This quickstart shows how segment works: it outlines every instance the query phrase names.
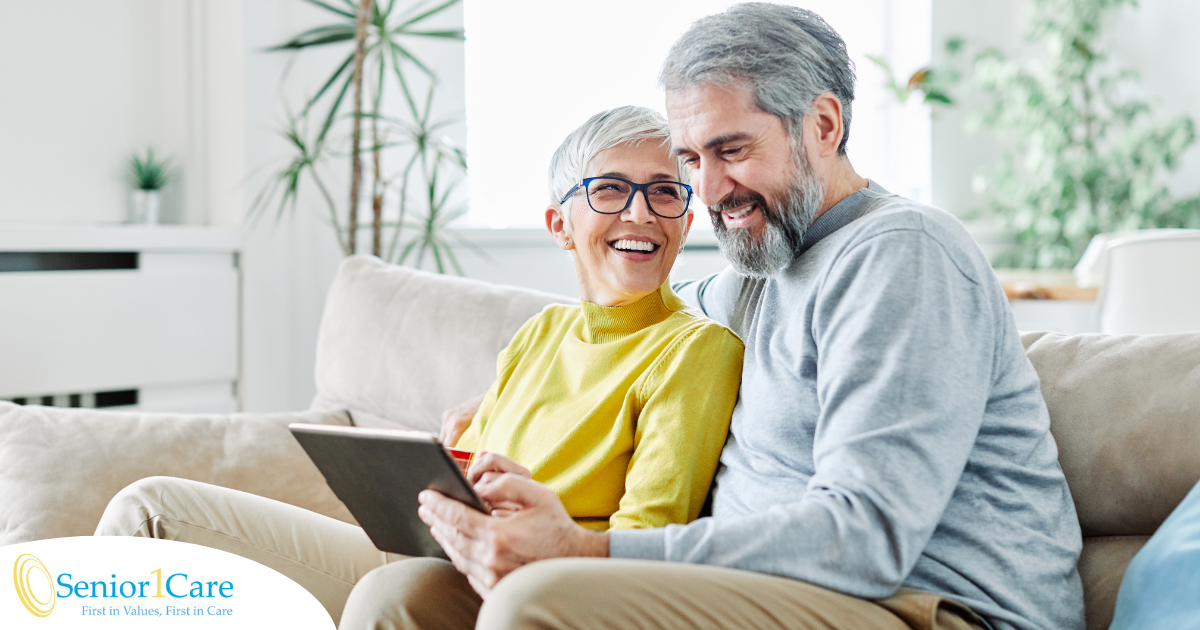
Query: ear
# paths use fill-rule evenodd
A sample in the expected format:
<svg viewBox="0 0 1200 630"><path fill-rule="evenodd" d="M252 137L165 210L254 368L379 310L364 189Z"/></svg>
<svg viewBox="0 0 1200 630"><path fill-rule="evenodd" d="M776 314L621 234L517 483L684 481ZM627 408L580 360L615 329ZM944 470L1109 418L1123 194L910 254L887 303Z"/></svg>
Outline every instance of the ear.
<svg viewBox="0 0 1200 630"><path fill-rule="evenodd" d="M687 239L694 216L693 212L689 211L685 216L686 218L685 225L680 242L679 251L682 251Z"/></svg>
<svg viewBox="0 0 1200 630"><path fill-rule="evenodd" d="M559 210L550 205L545 212L545 219L547 228L561 249L566 250L572 250L576 248L571 237L567 232L565 228L565 224ZM569 211L569 207L564 207L563 211Z"/></svg>
<svg viewBox="0 0 1200 630"><path fill-rule="evenodd" d="M824 93L814 99L810 111L805 117L803 125L808 128L805 138L815 152L817 157L826 158L837 155L837 151L844 133L842 113L842 105L836 97L829 93Z"/></svg>

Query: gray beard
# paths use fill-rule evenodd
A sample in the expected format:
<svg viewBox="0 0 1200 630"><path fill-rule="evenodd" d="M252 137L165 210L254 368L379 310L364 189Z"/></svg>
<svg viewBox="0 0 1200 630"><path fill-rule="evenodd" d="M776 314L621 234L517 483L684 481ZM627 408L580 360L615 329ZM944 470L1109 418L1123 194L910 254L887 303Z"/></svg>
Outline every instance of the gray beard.
<svg viewBox="0 0 1200 630"><path fill-rule="evenodd" d="M709 210L721 253L740 275L755 278L768 278L776 276L790 265L799 251L805 236L824 200L824 187L813 171L806 155L801 149L795 156L795 174L792 184L780 195L777 203L769 204L761 194L755 193L725 202ZM741 206L748 201L757 203L765 221L762 237L756 240L748 228L730 230L725 227L720 212Z"/></svg>

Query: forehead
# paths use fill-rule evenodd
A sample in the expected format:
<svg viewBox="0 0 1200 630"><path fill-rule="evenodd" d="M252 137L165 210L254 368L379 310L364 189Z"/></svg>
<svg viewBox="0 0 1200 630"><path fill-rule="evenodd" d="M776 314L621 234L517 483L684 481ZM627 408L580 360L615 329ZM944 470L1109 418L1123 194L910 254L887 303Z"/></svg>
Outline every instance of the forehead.
<svg viewBox="0 0 1200 630"><path fill-rule="evenodd" d="M667 91L666 106L674 151L700 152L715 142L734 137L756 139L770 133L785 133L782 124L774 115L762 111L755 105L752 93L747 89L737 86L703 84L680 90Z"/></svg>
<svg viewBox="0 0 1200 630"><path fill-rule="evenodd" d="M585 168L585 178L605 174L619 174L638 181L648 181L652 179L675 179L678 175L678 161L671 156L669 145L662 144L659 140L645 140L635 144L631 143L621 144L602 151L590 160Z"/></svg>

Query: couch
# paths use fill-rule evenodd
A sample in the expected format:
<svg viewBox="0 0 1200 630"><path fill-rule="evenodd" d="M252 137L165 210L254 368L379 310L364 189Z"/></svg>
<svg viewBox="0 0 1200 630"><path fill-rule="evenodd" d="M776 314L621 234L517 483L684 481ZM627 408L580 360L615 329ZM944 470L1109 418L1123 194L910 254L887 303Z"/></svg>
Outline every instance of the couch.
<svg viewBox="0 0 1200 630"><path fill-rule="evenodd" d="M572 301L559 296L415 271L358 255L345 259L328 295L317 341L316 396L308 410L293 413L206 415L77 410L0 403L0 545L47 538L91 534L110 497L130 482L150 475L168 475L213 483L284 501L349 522L353 520L285 428L290 421L438 430L441 411L485 390L495 375L495 358L521 324L548 303ZM1084 584L1088 630L1108 627L1120 580L1131 558L1200 478L1200 333L1144 336L1066 335L1037 332L1022 334L1029 358L1039 372L1065 474L1072 490L1085 542L1079 568Z"/></svg>

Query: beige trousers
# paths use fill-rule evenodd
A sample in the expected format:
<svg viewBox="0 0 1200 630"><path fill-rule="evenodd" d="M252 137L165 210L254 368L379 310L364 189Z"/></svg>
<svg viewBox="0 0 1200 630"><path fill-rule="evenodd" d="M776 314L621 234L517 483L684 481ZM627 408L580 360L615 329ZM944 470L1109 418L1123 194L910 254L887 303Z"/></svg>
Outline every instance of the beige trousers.
<svg viewBox="0 0 1200 630"><path fill-rule="evenodd" d="M199 544L244 556L281 572L311 592L324 605L341 630L444 628L492 630L510 629L757 628L804 630L969 630L983 627L972 612L961 605L929 593L906 589L883 601L866 601L795 580L737 570L675 563L603 559L569 559L537 562L503 579L484 604L448 561L426 558L408 558L378 551L360 528L294 506L229 489L181 479L153 477L131 484L111 500L95 534L157 537Z"/></svg>

